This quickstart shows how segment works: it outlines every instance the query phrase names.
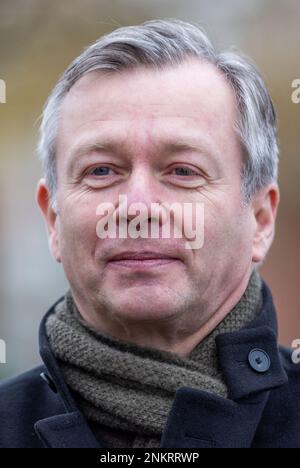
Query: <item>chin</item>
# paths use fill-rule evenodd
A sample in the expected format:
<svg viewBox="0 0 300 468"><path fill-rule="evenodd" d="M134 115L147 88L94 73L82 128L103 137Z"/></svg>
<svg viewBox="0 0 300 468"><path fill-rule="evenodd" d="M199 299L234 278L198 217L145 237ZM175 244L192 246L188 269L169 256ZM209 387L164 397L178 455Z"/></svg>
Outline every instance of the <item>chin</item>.
<svg viewBox="0 0 300 468"><path fill-rule="evenodd" d="M156 320L171 317L174 313L174 305L168 301L163 303L159 302L152 301L151 303L143 303L139 301L134 302L136 303L128 303L124 302L114 307L116 313L120 319L125 319L137 321L138 320Z"/></svg>

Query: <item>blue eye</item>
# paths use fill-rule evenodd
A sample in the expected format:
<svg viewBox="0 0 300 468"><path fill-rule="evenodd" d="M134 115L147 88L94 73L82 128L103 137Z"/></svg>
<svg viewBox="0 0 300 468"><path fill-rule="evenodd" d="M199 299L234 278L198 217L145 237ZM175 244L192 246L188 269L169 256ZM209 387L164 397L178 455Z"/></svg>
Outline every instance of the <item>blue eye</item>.
<svg viewBox="0 0 300 468"><path fill-rule="evenodd" d="M92 176L93 175L100 176L104 176L108 175L108 171L112 169L111 168L103 166L99 166L95 168L91 171Z"/></svg>
<svg viewBox="0 0 300 468"><path fill-rule="evenodd" d="M175 167L176 175L184 176L195 175L200 175L193 171L193 170L186 167Z"/></svg>

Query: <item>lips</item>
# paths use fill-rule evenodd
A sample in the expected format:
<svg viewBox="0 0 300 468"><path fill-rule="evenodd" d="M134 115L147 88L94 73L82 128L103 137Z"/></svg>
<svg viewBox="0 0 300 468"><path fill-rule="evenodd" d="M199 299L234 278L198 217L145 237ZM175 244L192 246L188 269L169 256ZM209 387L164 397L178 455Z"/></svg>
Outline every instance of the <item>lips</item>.
<svg viewBox="0 0 300 468"><path fill-rule="evenodd" d="M174 256L163 253L155 252L148 252L142 251L143 252L134 251L127 251L129 252L124 252L116 255L111 258L110 261L131 260L141 261L145 260L166 259L170 260L171 259L175 260L176 258L178 261L178 257L174 257Z"/></svg>
<svg viewBox="0 0 300 468"><path fill-rule="evenodd" d="M140 269L164 266L181 259L173 255L160 252L138 251L127 251L115 255L108 261L111 265L124 267L131 268Z"/></svg>

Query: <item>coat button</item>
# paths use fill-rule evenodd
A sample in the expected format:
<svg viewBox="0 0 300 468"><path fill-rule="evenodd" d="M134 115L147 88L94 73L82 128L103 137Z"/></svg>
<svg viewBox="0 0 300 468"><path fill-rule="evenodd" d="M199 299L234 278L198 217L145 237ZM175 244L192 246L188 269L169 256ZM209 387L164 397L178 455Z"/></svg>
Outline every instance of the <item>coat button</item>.
<svg viewBox="0 0 300 468"><path fill-rule="evenodd" d="M270 367L271 363L269 355L263 350L257 348L252 350L251 350L248 355L248 359L249 363L253 370L254 370L260 373L264 373L268 371Z"/></svg>
<svg viewBox="0 0 300 468"><path fill-rule="evenodd" d="M48 385L51 390L55 393L57 393L57 389L53 381L49 376L49 375L43 372L40 375L40 376Z"/></svg>

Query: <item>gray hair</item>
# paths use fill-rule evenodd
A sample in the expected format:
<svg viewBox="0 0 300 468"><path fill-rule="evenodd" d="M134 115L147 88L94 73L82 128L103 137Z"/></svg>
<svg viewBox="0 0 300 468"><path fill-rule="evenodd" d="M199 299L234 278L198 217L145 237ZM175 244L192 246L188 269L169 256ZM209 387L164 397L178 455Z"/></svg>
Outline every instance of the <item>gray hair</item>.
<svg viewBox="0 0 300 468"><path fill-rule="evenodd" d="M211 63L224 74L235 93L238 111L238 117L235 123L235 129L243 148L244 162L241 177L245 200L249 201L253 194L268 184L277 180L278 155L277 134L277 120L273 104L262 77L249 58L234 50L218 53L209 39L200 26L175 19L164 19L147 21L140 25L119 28L101 38L84 50L82 54L73 61L60 78L50 95L44 107L40 129L40 137L38 145L38 152L43 164L43 170L53 206L56 206L57 177L56 164L56 141L58 130L60 110L64 98L73 85L84 75L92 71L116 72L136 68L143 65L161 70L164 66L182 64L188 57L194 57Z"/></svg>

